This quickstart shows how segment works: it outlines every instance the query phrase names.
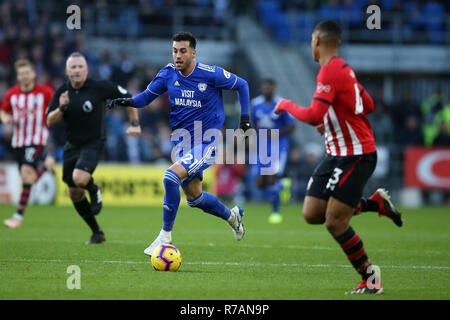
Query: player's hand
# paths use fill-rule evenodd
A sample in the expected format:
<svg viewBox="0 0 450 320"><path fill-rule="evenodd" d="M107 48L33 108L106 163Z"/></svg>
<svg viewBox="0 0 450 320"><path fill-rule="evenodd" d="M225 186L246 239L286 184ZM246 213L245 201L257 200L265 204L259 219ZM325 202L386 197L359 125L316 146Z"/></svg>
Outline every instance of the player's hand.
<svg viewBox="0 0 450 320"><path fill-rule="evenodd" d="M240 120L239 128L243 130L244 132L244 133L249 129L251 128L250 120L249 115L241 115Z"/></svg>
<svg viewBox="0 0 450 320"><path fill-rule="evenodd" d="M315 125L315 129L320 133L318 134L323 135L325 130L324 124L323 123L316 126Z"/></svg>
<svg viewBox="0 0 450 320"><path fill-rule="evenodd" d="M6 125L10 125L14 124L14 120L13 116L9 113L3 112L2 110L1 121L2 123Z"/></svg>
<svg viewBox="0 0 450 320"><path fill-rule="evenodd" d="M127 135L135 137L141 135L142 131L140 126L130 126L126 129L126 133Z"/></svg>
<svg viewBox="0 0 450 320"><path fill-rule="evenodd" d="M66 109L70 101L68 92L67 90L61 94L59 98L59 104L62 108Z"/></svg>
<svg viewBox="0 0 450 320"><path fill-rule="evenodd" d="M117 106L122 107L132 107L134 103L132 98L118 98L112 100L106 105L107 109L112 109Z"/></svg>

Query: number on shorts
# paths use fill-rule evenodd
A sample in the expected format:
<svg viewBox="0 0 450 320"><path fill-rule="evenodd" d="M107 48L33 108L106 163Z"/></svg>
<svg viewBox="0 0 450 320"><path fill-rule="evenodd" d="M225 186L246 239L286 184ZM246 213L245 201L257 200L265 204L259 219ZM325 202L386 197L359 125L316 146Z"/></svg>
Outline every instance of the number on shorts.
<svg viewBox="0 0 450 320"><path fill-rule="evenodd" d="M183 156L181 160L179 160L185 164L189 164L189 162L193 159L193 155L192 154L188 154L184 156Z"/></svg>
<svg viewBox="0 0 450 320"><path fill-rule="evenodd" d="M339 182L340 176L343 172L344 171L338 168L335 168L333 173L328 182L326 188L332 190L330 191L334 191L336 184Z"/></svg>
<svg viewBox="0 0 450 320"><path fill-rule="evenodd" d="M188 154L184 156L183 157L180 161L187 165L188 164L190 163L193 158L193 155L192 154ZM196 159L195 158L193 163L189 165L189 169L193 167L194 165L198 163L198 160Z"/></svg>

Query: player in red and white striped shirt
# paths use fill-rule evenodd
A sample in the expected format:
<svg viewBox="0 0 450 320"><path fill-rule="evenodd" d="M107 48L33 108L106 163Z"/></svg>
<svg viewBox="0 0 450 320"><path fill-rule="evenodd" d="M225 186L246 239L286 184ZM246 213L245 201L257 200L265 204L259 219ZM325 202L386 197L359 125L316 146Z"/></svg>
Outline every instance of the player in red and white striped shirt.
<svg viewBox="0 0 450 320"><path fill-rule="evenodd" d="M46 122L46 111L53 94L53 90L50 87L35 83L36 75L33 64L29 61L25 59L21 59L15 62L15 68L17 75L18 84L7 91L6 96L2 104L1 111L1 121L5 124L13 125L13 135L11 143L16 155L19 166L23 186L17 211L12 218L4 221L4 223L7 227L14 228L20 227L23 219L23 214L28 202L32 186L42 174L47 166L49 169L54 170L54 161L52 157L48 157L45 161L47 165L43 166L45 157L44 148L47 143L49 132Z"/></svg>
<svg viewBox="0 0 450 320"><path fill-rule="evenodd" d="M277 114L286 111L299 120L315 126L324 135L327 155L316 168L308 184L303 209L303 216L309 224L325 224L327 229L339 244L356 270L363 278L358 287L347 293L381 293L383 290L377 266L372 266L366 254L361 240L349 224L352 215L367 211L375 211L392 219L398 226L402 225L401 216L394 207L387 192L383 189L379 189L368 199L361 198L364 186L376 167L377 156L374 136L366 115L374 111L374 104L371 97L358 82L354 71L342 58L338 57L338 51L341 41L341 29L334 21L328 20L318 24L313 31L311 44L313 57L321 66L317 79L317 86L310 108L303 108L290 101L283 98L274 109Z"/></svg>

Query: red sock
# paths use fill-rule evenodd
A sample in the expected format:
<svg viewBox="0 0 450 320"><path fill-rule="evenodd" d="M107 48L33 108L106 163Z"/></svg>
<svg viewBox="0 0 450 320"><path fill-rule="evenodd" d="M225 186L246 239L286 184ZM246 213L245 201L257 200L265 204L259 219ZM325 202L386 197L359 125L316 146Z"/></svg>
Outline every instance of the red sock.
<svg viewBox="0 0 450 320"><path fill-rule="evenodd" d="M358 235L354 231L350 226L343 234L335 238L340 245L349 260L357 272L362 276L363 280L368 280L366 279L371 275L367 273L367 269L371 264L366 253L365 252L362 241Z"/></svg>

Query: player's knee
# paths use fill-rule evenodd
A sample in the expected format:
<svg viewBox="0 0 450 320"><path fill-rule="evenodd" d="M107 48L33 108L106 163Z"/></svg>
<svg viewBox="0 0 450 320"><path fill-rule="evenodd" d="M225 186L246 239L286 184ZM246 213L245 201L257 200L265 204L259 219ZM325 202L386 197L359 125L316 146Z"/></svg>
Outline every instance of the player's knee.
<svg viewBox="0 0 450 320"><path fill-rule="evenodd" d="M22 165L20 169L20 173L22 182L28 184L32 184L35 182L36 176L36 172L34 168L28 165Z"/></svg>
<svg viewBox="0 0 450 320"><path fill-rule="evenodd" d="M74 183L77 187L84 187L88 184L91 177L91 176L88 172L84 172L79 170L75 170L72 175L72 179Z"/></svg>
<svg viewBox="0 0 450 320"><path fill-rule="evenodd" d="M327 229L330 233L331 234L335 236L342 234L348 227L344 221L337 219L331 218L327 218L329 219L326 219L325 225Z"/></svg>
<svg viewBox="0 0 450 320"><path fill-rule="evenodd" d="M89 180L85 179L84 177L76 175L73 175L72 179L73 179L74 184L79 187L83 187L86 186Z"/></svg>
<svg viewBox="0 0 450 320"><path fill-rule="evenodd" d="M310 211L312 210L307 210L304 208L302 212L303 217L305 221L309 224L323 224L325 221L324 215L320 215L315 212Z"/></svg>

